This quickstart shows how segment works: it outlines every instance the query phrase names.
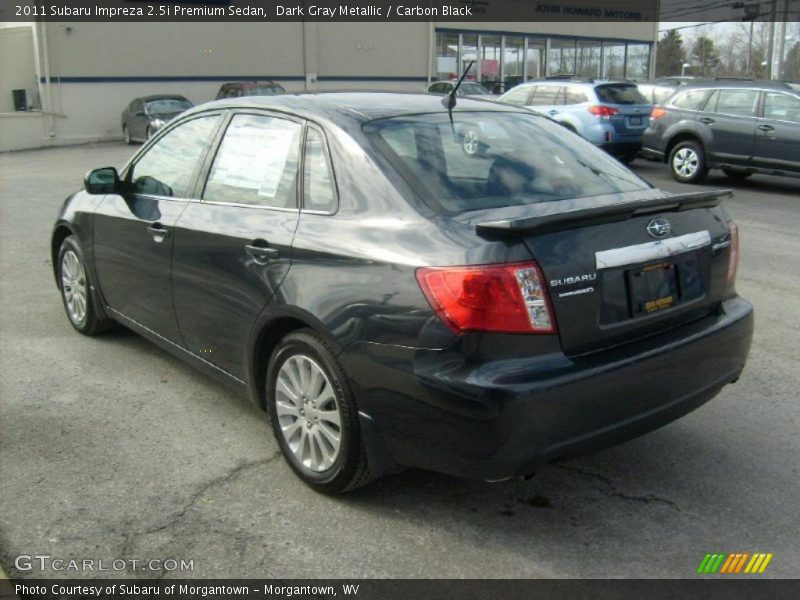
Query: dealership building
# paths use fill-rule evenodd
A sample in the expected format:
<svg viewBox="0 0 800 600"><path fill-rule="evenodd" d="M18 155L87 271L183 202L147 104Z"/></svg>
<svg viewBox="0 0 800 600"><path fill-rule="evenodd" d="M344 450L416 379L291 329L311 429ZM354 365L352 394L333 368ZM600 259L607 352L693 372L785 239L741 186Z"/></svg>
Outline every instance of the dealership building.
<svg viewBox="0 0 800 600"><path fill-rule="evenodd" d="M616 21L510 22L419 21L415 22L271 22L178 23L66 22L5 23L0 26L0 151L122 138L120 113L134 97L167 93L182 94L196 104L213 99L223 81L275 80L289 91L366 90L423 91L430 81L453 78L474 60L469 77L498 92L524 80L560 74L642 80L653 74L658 22L620 19Z"/></svg>

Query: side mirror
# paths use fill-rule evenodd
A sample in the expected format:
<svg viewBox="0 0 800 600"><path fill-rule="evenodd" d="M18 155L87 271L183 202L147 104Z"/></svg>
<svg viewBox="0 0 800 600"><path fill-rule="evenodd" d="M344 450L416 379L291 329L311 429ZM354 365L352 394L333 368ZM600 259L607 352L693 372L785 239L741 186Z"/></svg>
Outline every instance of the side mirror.
<svg viewBox="0 0 800 600"><path fill-rule="evenodd" d="M96 195L120 193L122 186L117 170L113 167L103 167L91 171L86 174L84 178L84 186L87 193Z"/></svg>

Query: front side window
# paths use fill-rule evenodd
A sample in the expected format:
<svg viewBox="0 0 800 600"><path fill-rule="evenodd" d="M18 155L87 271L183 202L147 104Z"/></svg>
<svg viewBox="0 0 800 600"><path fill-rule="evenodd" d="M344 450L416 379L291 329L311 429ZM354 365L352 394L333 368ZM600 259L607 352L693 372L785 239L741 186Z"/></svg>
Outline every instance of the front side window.
<svg viewBox="0 0 800 600"><path fill-rule="evenodd" d="M280 208L295 208L297 204L297 178L300 142L302 126L296 122L269 116L240 114L233 117L221 142L205 186L203 200L209 201Z"/></svg>
<svg viewBox="0 0 800 600"><path fill-rule="evenodd" d="M481 112L454 112L452 125L447 114L425 114L377 120L364 125L364 132L433 210L439 214L454 214L474 210L566 200L582 197L649 189L648 185L603 151L577 136L565 135L562 126L542 117L527 113ZM476 135L481 151L469 153L465 151L465 140L475 141ZM412 144L417 151L409 151Z"/></svg>
<svg viewBox="0 0 800 600"><path fill-rule="evenodd" d="M219 116L215 115L190 120L174 128L157 141L134 165L130 174L130 181L134 192L140 194L182 198L189 198L193 189L194 176L206 151Z"/></svg>
<svg viewBox="0 0 800 600"><path fill-rule="evenodd" d="M323 137L315 128L309 128L306 139L303 175L303 208L307 210L330 212L335 211L335 204L334 185L330 167L327 158L327 153Z"/></svg>
<svg viewBox="0 0 800 600"><path fill-rule="evenodd" d="M709 104L709 109L721 114L741 116L754 116L755 112L756 103L758 99L758 90L744 89L718 89L716 108Z"/></svg>
<svg viewBox="0 0 800 600"><path fill-rule="evenodd" d="M774 92L766 92L764 103L764 118L788 121L796 123L800 123L800 98L789 94Z"/></svg>

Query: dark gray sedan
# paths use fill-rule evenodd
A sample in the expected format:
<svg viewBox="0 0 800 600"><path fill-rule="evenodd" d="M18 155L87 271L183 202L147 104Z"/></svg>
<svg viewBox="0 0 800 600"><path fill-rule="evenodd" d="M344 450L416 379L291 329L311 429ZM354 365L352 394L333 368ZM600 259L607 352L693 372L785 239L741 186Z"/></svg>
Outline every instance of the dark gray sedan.
<svg viewBox="0 0 800 600"><path fill-rule="evenodd" d="M124 139L127 144L131 144L136 141L144 142L148 140L151 136L174 118L183 112L193 107L192 102L180 95L153 95L134 99L126 108L121 115L121 126Z"/></svg>

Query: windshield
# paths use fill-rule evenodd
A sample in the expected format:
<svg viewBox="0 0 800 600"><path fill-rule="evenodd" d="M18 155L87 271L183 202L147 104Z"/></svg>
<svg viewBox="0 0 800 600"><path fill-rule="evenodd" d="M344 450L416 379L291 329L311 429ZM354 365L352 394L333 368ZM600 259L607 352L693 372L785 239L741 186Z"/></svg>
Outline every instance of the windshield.
<svg viewBox="0 0 800 600"><path fill-rule="evenodd" d="M146 109L148 114L153 115L178 113L192 108L193 104L184 98L164 98L146 102Z"/></svg>
<svg viewBox="0 0 800 600"><path fill-rule="evenodd" d="M459 88L457 95L461 96L472 95L489 95L490 93L484 86L478 83L472 82L463 82Z"/></svg>
<svg viewBox="0 0 800 600"><path fill-rule="evenodd" d="M629 105L634 104L647 104L648 101L635 85L629 84L609 84L595 87L595 91L599 100L604 103L613 104Z"/></svg>
<svg viewBox="0 0 800 600"><path fill-rule="evenodd" d="M434 211L442 215L482 209L530 204L606 194L649 189L648 185L614 159L585 140L546 118L526 113L476 112L454 112L452 127L447 114L426 114L378 120L366 124L363 129L379 149Z"/></svg>
<svg viewBox="0 0 800 600"><path fill-rule="evenodd" d="M254 87L244 88L244 96L263 96L274 95L282 93L285 91L282 87L276 84L271 85L259 86Z"/></svg>

